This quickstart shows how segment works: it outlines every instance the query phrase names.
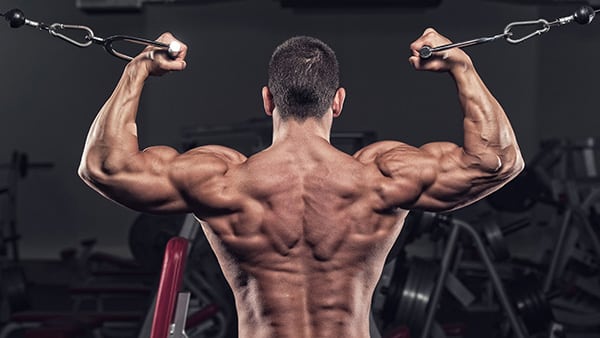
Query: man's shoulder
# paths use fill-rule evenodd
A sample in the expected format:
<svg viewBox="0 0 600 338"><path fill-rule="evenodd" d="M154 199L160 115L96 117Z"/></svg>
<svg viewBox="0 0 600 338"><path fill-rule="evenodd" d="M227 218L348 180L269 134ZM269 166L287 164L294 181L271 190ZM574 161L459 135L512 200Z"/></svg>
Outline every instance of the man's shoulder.
<svg viewBox="0 0 600 338"><path fill-rule="evenodd" d="M185 157L198 159L205 158L203 159L214 158L219 159L232 164L241 164L247 161L247 157L241 153L231 148L219 145L204 145L206 146L197 147L190 150L183 154Z"/></svg>
<svg viewBox="0 0 600 338"><path fill-rule="evenodd" d="M362 163L367 163L375 161L378 156L385 153L396 150L399 151L406 151L415 149L414 147L402 142L386 140L373 143L361 149L352 156L357 160Z"/></svg>

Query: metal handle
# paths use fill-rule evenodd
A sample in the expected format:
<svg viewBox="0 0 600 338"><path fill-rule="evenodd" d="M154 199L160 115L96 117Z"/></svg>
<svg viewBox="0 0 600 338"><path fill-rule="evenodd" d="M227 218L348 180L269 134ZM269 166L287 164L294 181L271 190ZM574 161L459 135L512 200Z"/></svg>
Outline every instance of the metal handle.
<svg viewBox="0 0 600 338"><path fill-rule="evenodd" d="M462 42L448 44L435 47L427 46L423 46L419 51L419 55L422 59L426 59L432 57L433 53L454 48L461 48L479 44L481 44L497 40L497 39L509 36L512 33L508 32L489 37L484 37L470 40Z"/></svg>

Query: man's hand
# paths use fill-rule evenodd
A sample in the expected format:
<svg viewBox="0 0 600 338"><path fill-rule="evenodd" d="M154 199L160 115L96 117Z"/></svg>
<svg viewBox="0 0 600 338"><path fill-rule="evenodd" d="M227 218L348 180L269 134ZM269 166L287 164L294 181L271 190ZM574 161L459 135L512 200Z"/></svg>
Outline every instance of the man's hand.
<svg viewBox="0 0 600 338"><path fill-rule="evenodd" d="M441 45L445 45L451 43L451 41L437 32L432 28L427 28L422 35L410 45L412 55L409 59L409 61L416 70L423 70L441 72L469 69L472 65L472 62L467 54L459 48L454 48L434 53L429 59L421 59L419 55L419 50L424 46L436 47Z"/></svg>
<svg viewBox="0 0 600 338"><path fill-rule="evenodd" d="M165 32L156 41L169 44L175 41L181 45L180 51L174 57L169 55L167 51L154 46L149 46L131 61L129 65L143 71L146 75L161 76L172 71L183 71L186 67L186 63L185 58L187 53L188 47L184 44L176 39L171 33Z"/></svg>

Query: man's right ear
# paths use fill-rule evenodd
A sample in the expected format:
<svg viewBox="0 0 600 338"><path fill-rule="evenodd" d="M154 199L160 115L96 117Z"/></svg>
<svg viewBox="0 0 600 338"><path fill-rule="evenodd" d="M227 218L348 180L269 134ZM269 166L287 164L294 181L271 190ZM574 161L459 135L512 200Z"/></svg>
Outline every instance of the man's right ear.
<svg viewBox="0 0 600 338"><path fill-rule="evenodd" d="M264 108L265 112L268 116L272 116L273 115L273 111L275 108L274 102L273 100L273 96L267 86L262 87L262 95Z"/></svg>

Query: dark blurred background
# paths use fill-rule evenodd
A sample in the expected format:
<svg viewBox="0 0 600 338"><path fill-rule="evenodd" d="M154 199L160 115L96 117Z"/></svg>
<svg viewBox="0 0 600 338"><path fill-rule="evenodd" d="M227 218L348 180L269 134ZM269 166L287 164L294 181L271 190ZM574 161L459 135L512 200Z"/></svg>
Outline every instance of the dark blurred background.
<svg viewBox="0 0 600 338"><path fill-rule="evenodd" d="M211 141L255 150L271 140L251 128L265 128L260 89L267 81L267 63L275 46L293 35L312 35L325 41L336 51L341 67L342 84L349 93L342 116L333 125L341 146L348 151L376 139L400 140L416 146L432 141L445 140L461 143L462 120L454 85L449 75L415 72L408 63L409 45L429 26L455 41L501 33L508 22L541 18L554 19L572 14L584 1L527 1L445 0L433 1L320 1L228 0L146 1L88 0L33 1L2 0L0 12L19 7L32 20L87 25L99 36L122 34L153 38L168 30L190 47L186 71L147 80L137 121L142 146L165 144L181 149ZM0 30L2 70L0 74L0 175L7 177L0 187L10 187L17 199L11 204L6 194L0 195L4 208L0 214L6 250L3 266L12 265L15 245L30 288L28 307L52 310L51 302L63 311L73 304L61 299L67 285L73 297L73 285L89 266L89 252L99 252L128 261L134 256L130 231L139 214L108 201L87 187L76 174L85 137L94 117L117 83L125 62L109 56L97 45L82 50L29 26L14 30L2 23ZM600 72L594 65L600 56L600 23L585 25L569 24L515 46L502 41L467 49L481 76L509 115L528 165L549 151L559 153L541 167L549 173L539 189L537 175L503 199L528 205L511 210L482 201L452 216L476 225L486 219L506 224L520 218L551 225L530 227L510 237L510 253L525 258L535 267L524 268L514 261L494 264L537 277L541 286L551 265L564 216L572 206L584 206L582 213L596 232L594 201L582 204L594 192L595 174L589 171L597 151L594 136L598 135L596 79ZM457 300L446 300L440 307L437 322L460 322L455 332L439 323L447 336L509 336L515 333L509 322L486 321L483 330L468 322L484 313L506 315L496 299L494 311L464 312L462 318L445 319ZM451 220L435 220L438 231L431 230L427 239L413 235L398 255L409 272L412 256L426 256L437 263L443 255L438 243L447 243L454 224ZM595 242L580 244L576 235L571 244L586 253L590 271L568 270L565 258L558 271L583 279L593 287L585 296L586 306L573 301L577 310L593 314L599 302ZM30 167L26 175L11 176L10 163L22 162L25 154L29 162L53 163L53 168ZM597 325L582 325L568 334L600 337ZM487 284L468 276L461 279L478 296ZM389 330L394 319L380 320L392 311L379 308L375 319ZM1 323L8 324L12 311L4 296ZM171 234L177 234L182 219L168 220ZM350 132L354 141L342 146L344 133ZM471 244L461 244L459 251L476 251ZM11 225L19 236L17 241L11 241ZM536 203L542 194L552 202ZM582 227L581 237L589 237L588 228ZM566 169L583 166L586 173ZM510 274L505 283L520 279ZM139 309L150 296L142 296ZM564 182L578 181L573 187ZM414 337L421 328L411 330ZM54 296L53 301L39 301Z"/></svg>

